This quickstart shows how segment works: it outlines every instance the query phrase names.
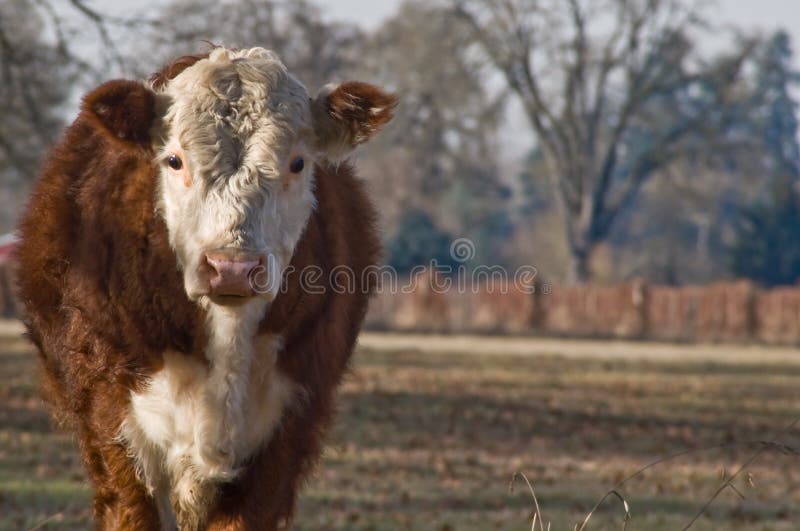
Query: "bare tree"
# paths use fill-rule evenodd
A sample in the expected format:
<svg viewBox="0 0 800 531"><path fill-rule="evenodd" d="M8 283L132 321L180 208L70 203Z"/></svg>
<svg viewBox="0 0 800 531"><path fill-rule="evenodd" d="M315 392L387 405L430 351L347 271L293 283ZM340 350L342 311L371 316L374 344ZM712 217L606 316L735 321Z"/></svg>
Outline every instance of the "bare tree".
<svg viewBox="0 0 800 531"><path fill-rule="evenodd" d="M180 24L163 31L159 25L152 26L154 33L147 38L147 54L138 51L143 63L137 68L143 76L153 71L153 61L162 62L183 54L196 54L214 44L244 47L261 46L274 50L300 79L312 91L351 72L363 53L364 36L356 26L344 23L329 23L323 20L319 8L306 0L294 0L290 2L271 0L173 0L162 9L159 18L163 20L180 20Z"/></svg>
<svg viewBox="0 0 800 531"><path fill-rule="evenodd" d="M488 69L484 59L476 55L470 29L463 21L453 20L451 12L421 1L406 1L399 10L370 36L362 62L363 77L390 87L402 96L394 122L364 155L363 168L370 176L370 183L383 205L382 216L389 235L396 234L404 215L414 216L417 209L425 210L436 223L456 236L472 238L477 245L476 262L498 258L504 221L506 188L500 179L496 140L505 98L504 93L491 93L484 82Z"/></svg>
<svg viewBox="0 0 800 531"><path fill-rule="evenodd" d="M706 27L699 11L678 0L449 0L456 15L470 24L475 39L521 102L544 159L554 201L563 219L571 258L569 276L573 282L589 279L589 258L594 247L607 238L615 220L636 198L643 184L654 174L684 156L702 156L723 134L736 111L736 83L743 61L751 51L748 43L738 42L735 53L704 62L692 41Z"/></svg>
<svg viewBox="0 0 800 531"><path fill-rule="evenodd" d="M116 43L121 29L136 28L148 23L144 20L113 17L96 10L84 0L57 1L53 0L6 0L0 3L0 184L0 232L11 229L15 222L16 212L37 170L40 158L60 133L69 107L76 102L77 96L91 85L127 70ZM85 46L96 39L103 45L87 53Z"/></svg>
<svg viewBox="0 0 800 531"><path fill-rule="evenodd" d="M15 218L19 198L25 191L26 184L32 180L42 152L52 142L62 123L59 111L68 94L68 77L60 66L60 53L42 38L44 23L28 0L11 0L0 4L0 103L0 179L2 183L0 215L0 232L10 229Z"/></svg>

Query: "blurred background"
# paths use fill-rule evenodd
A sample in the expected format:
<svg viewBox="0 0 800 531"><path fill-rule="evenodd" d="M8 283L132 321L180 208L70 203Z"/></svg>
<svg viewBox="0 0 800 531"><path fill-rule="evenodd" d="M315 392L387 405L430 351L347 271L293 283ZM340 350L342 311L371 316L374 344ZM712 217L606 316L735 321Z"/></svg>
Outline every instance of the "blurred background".
<svg viewBox="0 0 800 531"><path fill-rule="evenodd" d="M80 95L111 76L144 77L175 56L209 49L205 41L243 46L260 45L275 49L312 93L329 81L365 78L395 89L404 98L395 123L359 158L382 212L389 263L401 269L448 253L432 235L469 238L476 244L478 263L533 264L552 281L620 281L636 276L667 284L701 283L720 278L749 277L766 284L793 284L800 271L800 239L795 212L798 159L796 115L797 74L791 34L780 26L794 15L792 1L766 1L756 6L737 0L714 2L575 2L486 1L418 2L309 2L125 0L109 6L85 0L6 0L2 14L3 105L0 150L0 170L3 181L1 229L10 230L43 151L74 116ZM396 252L411 244L416 253Z"/></svg>
<svg viewBox="0 0 800 531"><path fill-rule="evenodd" d="M534 265L550 283L617 282L637 278L668 285L706 283L717 279L750 278L762 285L794 284L800 272L800 237L796 185L799 163L796 106L798 74L790 21L799 14L792 0L694 2L658 1L465 1L418 2L349 0L329 3L240 0L121 0L112 4L87 0L5 0L0 13L2 116L0 120L0 232L10 232L44 151L75 116L80 96L103 80L115 77L144 78L174 56L208 50L207 42L273 48L312 93L333 80L364 79L387 86L403 96L397 118L380 138L359 154L359 164L381 209L388 263L401 271L447 257L452 239L469 238L475 246L474 264Z"/></svg>
<svg viewBox="0 0 800 531"><path fill-rule="evenodd" d="M681 529L721 483L721 496L692 529L798 529L800 478L797 457L767 456L728 483L732 472L766 441L791 455L786 426L797 412L800 362L800 208L798 127L800 6L795 0L381 0L306 1L248 0L1 0L0 5L0 235L0 264L6 263L15 225L42 156L74 117L82 94L110 77L145 78L174 56L208 51L210 43L273 48L312 94L327 83L355 79L381 84L402 96L395 120L355 157L380 212L386 264L413 283L413 290L381 289L371 308L355 371L343 390L343 414L324 465L301 504L300 529L526 529L531 519L531 493L509 494L505 487L513 471L530 475L553 529L571 529L606 491L652 459L681 449L735 443L732 448L694 455L636 482L633 529ZM8 383L0 388L0 505L1 528L86 527L86 489L68 436L51 432L33 388L29 347L15 337L16 325L11 320L0 367ZM619 529L624 510L604 505L586 529ZM12 319L15 313L8 275L0 275L0 312ZM469 283L439 288L459 276Z"/></svg>

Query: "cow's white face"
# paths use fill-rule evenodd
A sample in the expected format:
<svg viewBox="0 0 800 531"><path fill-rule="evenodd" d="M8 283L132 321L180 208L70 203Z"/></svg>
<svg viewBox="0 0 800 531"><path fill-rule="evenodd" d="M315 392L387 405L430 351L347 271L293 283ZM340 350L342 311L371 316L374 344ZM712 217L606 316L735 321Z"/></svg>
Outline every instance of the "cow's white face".
<svg viewBox="0 0 800 531"><path fill-rule="evenodd" d="M258 273L258 294L269 297L275 296L283 270L288 264L314 205L312 172L317 153L309 147L315 145L310 99L305 89L287 70L274 54L258 48L234 52L220 48L184 71L165 85L163 92L168 106L162 127L164 136L159 157L161 177L159 205L168 228L170 240L183 271L186 292L193 301L207 296L214 302L231 303L248 298L253 287L254 274Z"/></svg>
<svg viewBox="0 0 800 531"><path fill-rule="evenodd" d="M326 87L313 99L273 53L260 48L233 51L217 47L206 59L181 58L153 77L150 84L116 79L102 84L83 99L80 120L106 139L107 149L133 150L140 155L155 150L159 169L158 208L165 221L189 297L203 304L237 305L248 300L273 298L279 289L282 273L289 263L315 204L313 185L313 164L323 157L335 162L344 159L356 145L365 142L392 118L397 97L369 84L353 81ZM174 64L189 68L173 70Z"/></svg>
<svg viewBox="0 0 800 531"><path fill-rule="evenodd" d="M313 167L318 157L340 158L356 145L364 140L390 117L395 99L366 84L352 83L348 94L333 86L323 91L317 99L311 99L303 85L290 74L274 53L258 48L235 51L217 47L209 56L186 69L156 92L162 118L153 129L160 171L159 209L167 225L170 241L184 275L185 288L189 298L198 302L234 305L256 296L271 299L279 290L281 277L291 258L314 206ZM389 100L377 104L368 94L360 94L368 87ZM368 122L373 116L377 123L357 125L358 115Z"/></svg>

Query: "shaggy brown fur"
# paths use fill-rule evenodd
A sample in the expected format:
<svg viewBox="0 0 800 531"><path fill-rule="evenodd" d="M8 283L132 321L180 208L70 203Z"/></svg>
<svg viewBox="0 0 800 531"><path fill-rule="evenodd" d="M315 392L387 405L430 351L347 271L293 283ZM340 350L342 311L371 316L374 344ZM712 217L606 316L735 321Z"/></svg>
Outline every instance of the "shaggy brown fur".
<svg viewBox="0 0 800 531"><path fill-rule="evenodd" d="M136 476L132 461L117 435L133 390L138 390L161 365L163 352L171 350L203 359L203 312L187 299L163 221L154 212L157 172L145 127L153 111L146 95L123 81L114 81L86 97L80 114L46 161L19 229L21 241L17 251L18 292L28 333L40 352L44 393L58 419L77 432L86 469L95 488L94 511L98 529L159 529L156 506ZM207 527L214 530L274 529L291 520L298 487L319 457L323 438L333 414L335 391L346 369L365 313L370 286L360 274L375 262L379 253L374 210L350 166L321 164L315 171L317 205L291 262L297 272L312 264L323 269L324 293L313 294L301 289L299 273L286 276L286 290L277 297L261 324L259 332L281 334L286 340L278 361L279 368L308 392L302 407L289 408L273 438L253 457L238 480L221 487ZM355 272L356 288L353 293L337 293L327 284L328 274L335 266L348 266ZM178 60L153 77L163 83L201 57ZM125 99L124 114L112 100Z"/></svg>

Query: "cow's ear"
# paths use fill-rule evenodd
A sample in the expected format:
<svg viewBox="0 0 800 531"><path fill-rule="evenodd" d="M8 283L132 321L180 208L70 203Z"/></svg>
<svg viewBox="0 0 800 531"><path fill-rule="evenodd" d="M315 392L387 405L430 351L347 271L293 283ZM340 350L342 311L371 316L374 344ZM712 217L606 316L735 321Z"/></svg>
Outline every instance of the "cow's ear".
<svg viewBox="0 0 800 531"><path fill-rule="evenodd" d="M82 108L85 115L105 132L125 143L149 146L150 142L150 130L156 115L156 95L142 83L128 80L112 80L101 85L84 98Z"/></svg>
<svg viewBox="0 0 800 531"><path fill-rule="evenodd" d="M337 85L327 85L316 98L312 100L312 112L317 148L331 160L342 160L358 145L367 141L384 125L392 119L394 110L398 103L397 96L368 83L352 81Z"/></svg>

